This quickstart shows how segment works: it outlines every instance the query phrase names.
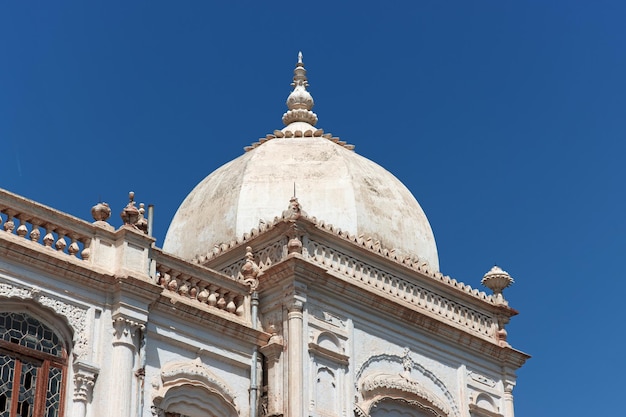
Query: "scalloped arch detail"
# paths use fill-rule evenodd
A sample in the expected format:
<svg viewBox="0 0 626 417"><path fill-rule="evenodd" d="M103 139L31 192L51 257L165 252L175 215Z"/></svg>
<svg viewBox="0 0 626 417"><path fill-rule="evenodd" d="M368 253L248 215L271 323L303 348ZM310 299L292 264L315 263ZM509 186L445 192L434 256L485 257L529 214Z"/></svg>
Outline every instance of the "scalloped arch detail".
<svg viewBox="0 0 626 417"><path fill-rule="evenodd" d="M386 398L394 399L411 403L418 403L431 408L442 416L454 416L458 417L461 415L453 396L444 383L436 375L419 363L413 360L410 354L410 350L406 348L402 355L397 355L385 353L371 356L357 367L355 379L358 388L364 400L359 403L362 410L369 414L371 407L376 403ZM415 380L411 379L407 367L416 370L440 389L445 399L438 396ZM395 363L400 369L404 369L403 373L392 374L380 372L367 371L378 362ZM381 389L375 387L384 387L386 383L390 390L386 393Z"/></svg>
<svg viewBox="0 0 626 417"><path fill-rule="evenodd" d="M229 417L235 417L239 415L239 411L235 403L235 397L228 385L217 376L197 358L192 361L177 361L169 362L161 368L161 386L157 391L154 397L154 404L165 410L171 410L188 415L207 413Z"/></svg>
<svg viewBox="0 0 626 417"><path fill-rule="evenodd" d="M439 398L429 390L417 382L402 375L380 373L368 376L361 382L361 390L364 400L360 405L361 409L366 410L367 414L380 402L386 400L402 401L407 403L417 405L438 417L446 417L452 415L449 407Z"/></svg>

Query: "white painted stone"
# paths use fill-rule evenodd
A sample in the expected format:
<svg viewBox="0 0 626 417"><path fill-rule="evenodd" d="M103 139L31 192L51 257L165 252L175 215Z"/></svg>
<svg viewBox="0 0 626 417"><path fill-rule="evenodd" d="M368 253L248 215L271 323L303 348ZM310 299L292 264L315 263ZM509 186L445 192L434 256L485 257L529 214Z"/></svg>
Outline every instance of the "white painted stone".
<svg viewBox="0 0 626 417"><path fill-rule="evenodd" d="M425 214L409 190L393 175L375 163L323 137L296 138L278 138L269 141L223 166L207 177L189 194L178 210L171 223L164 244L164 250L187 259L207 253L217 244L234 240L258 226L260 221L268 222L281 214L293 193L295 184L298 200L307 214L352 234L380 241L383 247L426 260L435 271L439 268L435 239Z"/></svg>

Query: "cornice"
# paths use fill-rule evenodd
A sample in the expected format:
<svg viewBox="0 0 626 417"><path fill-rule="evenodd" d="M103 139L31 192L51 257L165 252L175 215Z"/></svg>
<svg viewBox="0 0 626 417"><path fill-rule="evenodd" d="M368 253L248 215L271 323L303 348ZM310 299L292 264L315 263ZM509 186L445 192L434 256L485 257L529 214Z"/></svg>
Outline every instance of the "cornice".
<svg viewBox="0 0 626 417"><path fill-rule="evenodd" d="M233 315L219 310L208 307L200 307L196 305L192 305L188 299L180 296L162 294L160 298L151 306L150 312L159 312L167 316L174 316L182 320L200 324L204 323L214 329L219 328L218 332L226 336L232 337L259 346L265 346L269 341L271 334L258 330L253 329L244 319L240 319Z"/></svg>
<svg viewBox="0 0 626 417"><path fill-rule="evenodd" d="M461 327L457 327L426 311L415 309L412 305L397 299L390 300L384 293L373 292L368 288L355 285L343 279L339 274L322 268L298 254L293 254L288 258L271 266L260 279L259 293L272 292L277 287L282 288L280 292L273 295L267 302L274 305L277 301L272 299L285 293L286 289L295 286L298 281L303 282L306 286L307 292L316 291L329 297L340 296L344 304L352 305L355 310L366 310L384 317L393 317L404 323L407 328L418 329L460 348L481 356L485 355L503 364L516 369L522 366L530 356L509 346L503 347L499 346L495 338L472 333Z"/></svg>
<svg viewBox="0 0 626 417"><path fill-rule="evenodd" d="M416 257L402 255L394 249L385 248L377 240L362 236L355 236L314 217L301 216L295 220L289 218L284 214L280 217L275 217L273 221L261 224L250 232L237 239L216 246L206 254L197 256L192 262L202 264L210 268L221 270L224 265L230 262L243 259L245 252L245 246L251 246L255 252L262 250L266 245L280 237L286 236L290 227L295 224L298 229L313 236L320 237L324 242L353 253L356 258L367 259L371 263L380 268L390 269L394 272L410 279L417 279L422 284L431 286L439 291L465 300L471 304L492 310L497 305L500 312L510 316L518 314L516 310L508 307L502 308L494 297L437 271L431 270L427 262ZM283 256L287 255L286 250Z"/></svg>
<svg viewBox="0 0 626 417"><path fill-rule="evenodd" d="M101 290L114 283L115 275L97 266L88 263L78 258L71 257L14 235L0 232L0 256L9 264L34 270L42 271L44 275L50 275L62 279L70 280L73 284L78 283L86 287Z"/></svg>

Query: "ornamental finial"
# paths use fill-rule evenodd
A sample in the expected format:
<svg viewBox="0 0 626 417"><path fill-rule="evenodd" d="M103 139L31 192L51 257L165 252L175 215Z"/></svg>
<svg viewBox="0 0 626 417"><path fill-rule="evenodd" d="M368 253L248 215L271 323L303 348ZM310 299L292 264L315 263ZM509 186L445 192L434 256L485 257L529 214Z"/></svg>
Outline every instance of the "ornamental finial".
<svg viewBox="0 0 626 417"><path fill-rule="evenodd" d="M317 123L317 116L311 110L314 105L314 101L311 95L305 88L309 86L305 68L304 67L302 53L298 53L298 61L294 70L294 74L293 81L291 85L294 89L289 96L286 103L289 111L283 115L283 124L288 125L294 122L303 122L308 123L313 126Z"/></svg>
<svg viewBox="0 0 626 417"><path fill-rule="evenodd" d="M502 295L502 291L509 286L514 283L513 278L505 271L496 265L490 269L491 270L486 273L481 281L482 284L493 291L495 296L498 303L506 305L508 304Z"/></svg>

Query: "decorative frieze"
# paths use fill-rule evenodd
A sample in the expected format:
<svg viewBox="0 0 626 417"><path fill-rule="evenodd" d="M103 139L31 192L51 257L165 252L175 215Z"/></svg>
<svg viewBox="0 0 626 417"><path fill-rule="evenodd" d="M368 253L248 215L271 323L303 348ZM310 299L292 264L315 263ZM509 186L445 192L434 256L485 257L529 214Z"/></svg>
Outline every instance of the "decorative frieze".
<svg viewBox="0 0 626 417"><path fill-rule="evenodd" d="M494 329L496 325L493 318L416 284L375 267L340 251L305 237L304 241L309 259L321 265L379 291L388 297L396 298L436 315L447 321L460 325L472 332L489 337L493 336Z"/></svg>
<svg viewBox="0 0 626 417"><path fill-rule="evenodd" d="M279 262L286 256L286 248L288 241L288 237L281 237L279 240L267 245L255 253L254 260L260 269L262 271ZM219 269L219 271L238 280L243 280L242 268L249 259L246 258Z"/></svg>

